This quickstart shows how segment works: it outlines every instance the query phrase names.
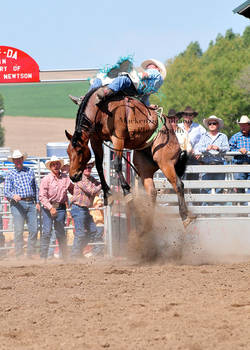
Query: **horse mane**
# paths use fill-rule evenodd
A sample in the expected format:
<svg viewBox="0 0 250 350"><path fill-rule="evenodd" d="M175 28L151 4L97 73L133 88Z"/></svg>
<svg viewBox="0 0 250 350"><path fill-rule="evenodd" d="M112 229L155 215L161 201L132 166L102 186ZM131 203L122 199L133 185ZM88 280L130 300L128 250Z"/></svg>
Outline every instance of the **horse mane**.
<svg viewBox="0 0 250 350"><path fill-rule="evenodd" d="M92 126L92 122L87 116L85 113L85 109L89 100L92 95L98 88L94 88L92 89L86 93L81 103L77 112L77 114L75 126L75 131L72 137L71 144L72 142L73 147L76 147L79 140L80 141L81 140L82 130L88 131L91 127Z"/></svg>
<svg viewBox="0 0 250 350"><path fill-rule="evenodd" d="M88 118L84 112L85 112L85 109L89 100L92 95L98 88L94 88L92 89L86 93L79 107L77 114L75 129L75 130L80 131L81 131L81 128L88 128L90 127L92 123L89 118Z"/></svg>

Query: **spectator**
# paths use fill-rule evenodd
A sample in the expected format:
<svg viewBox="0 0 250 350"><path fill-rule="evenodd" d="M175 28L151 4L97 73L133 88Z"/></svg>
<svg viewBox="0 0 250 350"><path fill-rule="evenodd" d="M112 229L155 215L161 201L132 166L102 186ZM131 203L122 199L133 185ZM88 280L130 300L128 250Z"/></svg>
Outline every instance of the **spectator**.
<svg viewBox="0 0 250 350"><path fill-rule="evenodd" d="M5 246L5 237L2 231L3 229L3 219L2 214L1 212L0 214L0 259L1 259L5 258L6 254L6 251L4 250ZM4 182L5 180L4 175L3 177L1 173L0 176L0 184ZM3 210L3 206L4 205L0 204L0 211L2 212Z"/></svg>
<svg viewBox="0 0 250 350"><path fill-rule="evenodd" d="M238 151L242 154L234 157L234 163L239 164L250 164L250 155L246 153L250 152L250 120L247 115L243 115L237 122L240 128L239 132L233 135L229 141L230 149L232 151ZM250 173L235 173L234 176L235 180L250 180ZM239 188L237 192L241 193L245 193L245 189L241 188L242 189ZM250 189L248 189L247 192L250 193Z"/></svg>
<svg viewBox="0 0 250 350"><path fill-rule="evenodd" d="M3 227L3 225L2 214L0 217L0 231L1 229L0 234L0 260L4 258L6 255L4 248L5 248L5 237L2 231Z"/></svg>
<svg viewBox="0 0 250 350"><path fill-rule="evenodd" d="M196 148L196 152L202 153L202 162L205 164L209 164L213 165L218 164L224 164L225 160L223 154L228 151L229 151L229 147L228 140L227 136L219 131L225 125L222 119L213 115L203 120L203 123L208 130L205 134L202 135L200 140ZM207 173L202 176L202 180L225 180L225 173ZM212 191L210 190L204 190L201 192L209 193ZM216 190L217 193L221 192L221 188Z"/></svg>
<svg viewBox="0 0 250 350"><path fill-rule="evenodd" d="M14 150L13 155L7 160L14 163L15 168L9 171L5 180L4 194L10 203L10 209L13 217L14 225L14 232L15 252L17 257L21 257L23 254L23 247L24 243L23 241L24 223L27 222L28 229L29 233L28 238L27 253L27 257L32 259L35 252L38 228L37 221L37 210L40 210L40 206L38 202L38 193L39 191L36 182L35 175L33 170L23 165L24 160L27 158L27 154L20 153L20 150Z"/></svg>
<svg viewBox="0 0 250 350"><path fill-rule="evenodd" d="M65 230L66 207L67 197L67 192L69 191L73 193L73 185L70 181L68 175L61 172L61 169L65 162L53 155L50 160L46 161L45 165L51 172L42 179L40 187L39 198L42 205L43 230L41 239L40 250L40 255L42 259L47 259L49 246L52 233L52 225L54 222L54 228L62 258L65 260L67 257L67 246Z"/></svg>
<svg viewBox="0 0 250 350"><path fill-rule="evenodd" d="M126 95L133 96L137 95L146 105L149 105L149 96L152 94L157 92L163 83L166 76L166 70L165 65L161 62L155 59L149 59L142 62L141 67L143 70L142 72L138 72L134 69L128 73L126 72L122 73L121 71L120 75L113 79L109 79L108 85L103 87L102 86L108 83L102 79L96 78L93 82L90 89L95 88L99 88L97 95L97 99L96 103L98 103L109 96L113 95L122 90ZM74 103L80 104L83 98L83 96L79 98L69 95L69 96Z"/></svg>
<svg viewBox="0 0 250 350"><path fill-rule="evenodd" d="M94 199L93 204L93 206L94 210L91 210L90 213L93 218L94 222L96 225L97 231L97 235L93 238L95 238L95 241L103 242L104 228L104 213L103 209L99 209L103 207L103 202L99 195L97 194ZM99 255L103 254L104 250L104 246L100 244L98 245L93 246L93 249L86 254L84 255L88 257L94 255Z"/></svg>
<svg viewBox="0 0 250 350"><path fill-rule="evenodd" d="M68 159L64 161L64 164L61 169L61 172L67 174L69 173L70 165L69 159Z"/></svg>
<svg viewBox="0 0 250 350"><path fill-rule="evenodd" d="M178 114L183 118L183 122L177 125L181 128L187 132L189 137L190 142L194 152L199 142L202 135L205 134L206 130L204 127L199 124L195 122L193 122L193 120L198 114L198 112L194 111L191 106L187 106L184 111L179 112ZM195 164L198 163L194 160L197 158L193 157L195 158L191 160L195 162Z"/></svg>
<svg viewBox="0 0 250 350"><path fill-rule="evenodd" d="M193 151L193 153L189 155L189 159L188 160L187 165L199 165L200 163L198 159L200 157L195 155L196 147L199 142L202 135L205 134L206 130L204 127L199 124L195 122L193 122L193 120L198 114L197 112L192 109L192 107L188 106L187 106L184 111L179 112L179 113L183 119L182 123L178 124L178 126L188 133L189 138ZM199 178L199 174L197 173L189 173L185 175L186 180L198 180ZM190 191L192 192L190 193L199 193L199 190L195 189L194 189Z"/></svg>
<svg viewBox="0 0 250 350"><path fill-rule="evenodd" d="M94 161L87 164L87 165L83 173L82 179L75 184L73 196L71 201L72 205L71 214L74 221L75 229L75 235L71 254L72 258L77 258L82 257L82 253L84 248L90 241L93 242L99 240L98 231L96 225L93 220L93 217L90 215L89 208L93 206L93 202L96 195L100 192L101 188L101 184L91 175L91 171L94 165Z"/></svg>
<svg viewBox="0 0 250 350"><path fill-rule="evenodd" d="M188 133L182 128L177 125L178 122L180 117L180 114L175 111L175 109L169 109L167 117L171 124L179 142L180 146L182 150L186 150L188 154L189 153L192 152L192 147L190 142L189 139Z"/></svg>

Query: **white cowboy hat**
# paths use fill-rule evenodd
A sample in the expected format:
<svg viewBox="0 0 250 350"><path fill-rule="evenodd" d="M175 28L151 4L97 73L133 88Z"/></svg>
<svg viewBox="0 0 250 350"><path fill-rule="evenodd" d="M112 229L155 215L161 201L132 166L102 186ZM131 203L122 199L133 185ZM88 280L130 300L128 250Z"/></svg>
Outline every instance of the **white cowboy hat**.
<svg viewBox="0 0 250 350"><path fill-rule="evenodd" d="M24 161L27 157L27 153L23 153L19 150L14 150L12 154L12 156L8 157L8 161L11 162L13 162L13 159L17 159L23 157L23 159Z"/></svg>
<svg viewBox="0 0 250 350"><path fill-rule="evenodd" d="M243 117L242 115L239 121L237 119L237 123L239 124L243 124L247 123L250 124L250 120L247 115L243 115Z"/></svg>
<svg viewBox="0 0 250 350"><path fill-rule="evenodd" d="M224 124L223 120L222 119L217 117L214 115L211 116L205 119L203 119L203 123L207 129L208 127L208 126L209 121L216 120L214 121L218 122L219 126L219 129L223 128Z"/></svg>
<svg viewBox="0 0 250 350"><path fill-rule="evenodd" d="M56 156L52 156L49 161L48 159L45 163L46 168L50 170L51 170L50 167L51 162L60 162L61 166L61 168L64 164L64 160L62 159L60 159Z"/></svg>
<svg viewBox="0 0 250 350"><path fill-rule="evenodd" d="M161 62L155 59L149 59L147 60L146 60L141 63L141 67L144 69L146 69L146 68L149 64L153 64L157 66L159 69L162 76L163 80L166 78L166 74L167 74L165 65Z"/></svg>
<svg viewBox="0 0 250 350"><path fill-rule="evenodd" d="M69 159L65 159L64 161L64 165L70 165L70 160Z"/></svg>

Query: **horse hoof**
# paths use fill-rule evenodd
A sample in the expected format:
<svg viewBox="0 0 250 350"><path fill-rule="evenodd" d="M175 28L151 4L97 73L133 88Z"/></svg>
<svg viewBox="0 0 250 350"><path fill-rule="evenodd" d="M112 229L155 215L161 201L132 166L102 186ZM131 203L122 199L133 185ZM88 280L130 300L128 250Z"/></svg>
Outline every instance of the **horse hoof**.
<svg viewBox="0 0 250 350"><path fill-rule="evenodd" d="M133 199L133 195L130 193L125 196L125 201L127 204L131 202Z"/></svg>
<svg viewBox="0 0 250 350"><path fill-rule="evenodd" d="M187 217L184 221L183 219L183 223L185 230L189 225L189 224L195 220L195 218L193 217Z"/></svg>

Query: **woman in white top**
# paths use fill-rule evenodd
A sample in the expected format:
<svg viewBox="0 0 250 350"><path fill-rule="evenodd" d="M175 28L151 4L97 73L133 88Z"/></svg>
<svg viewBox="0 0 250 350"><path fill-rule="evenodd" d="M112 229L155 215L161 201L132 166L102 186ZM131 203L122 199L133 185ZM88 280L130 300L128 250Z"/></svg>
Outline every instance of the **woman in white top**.
<svg viewBox="0 0 250 350"><path fill-rule="evenodd" d="M197 112L192 109L192 107L188 106L187 106L184 111L179 112L178 114L183 118L183 122L177 125L181 128L187 132L189 137L190 142L194 151L198 144L202 135L206 133L206 129L201 125L195 122L193 122L193 120L198 114Z"/></svg>
<svg viewBox="0 0 250 350"><path fill-rule="evenodd" d="M174 109L170 109L168 112L167 118L168 118L175 133L179 142L181 149L187 151L187 153L191 153L192 151L192 146L190 142L188 133L177 125L178 122L180 117L180 114L175 111Z"/></svg>

